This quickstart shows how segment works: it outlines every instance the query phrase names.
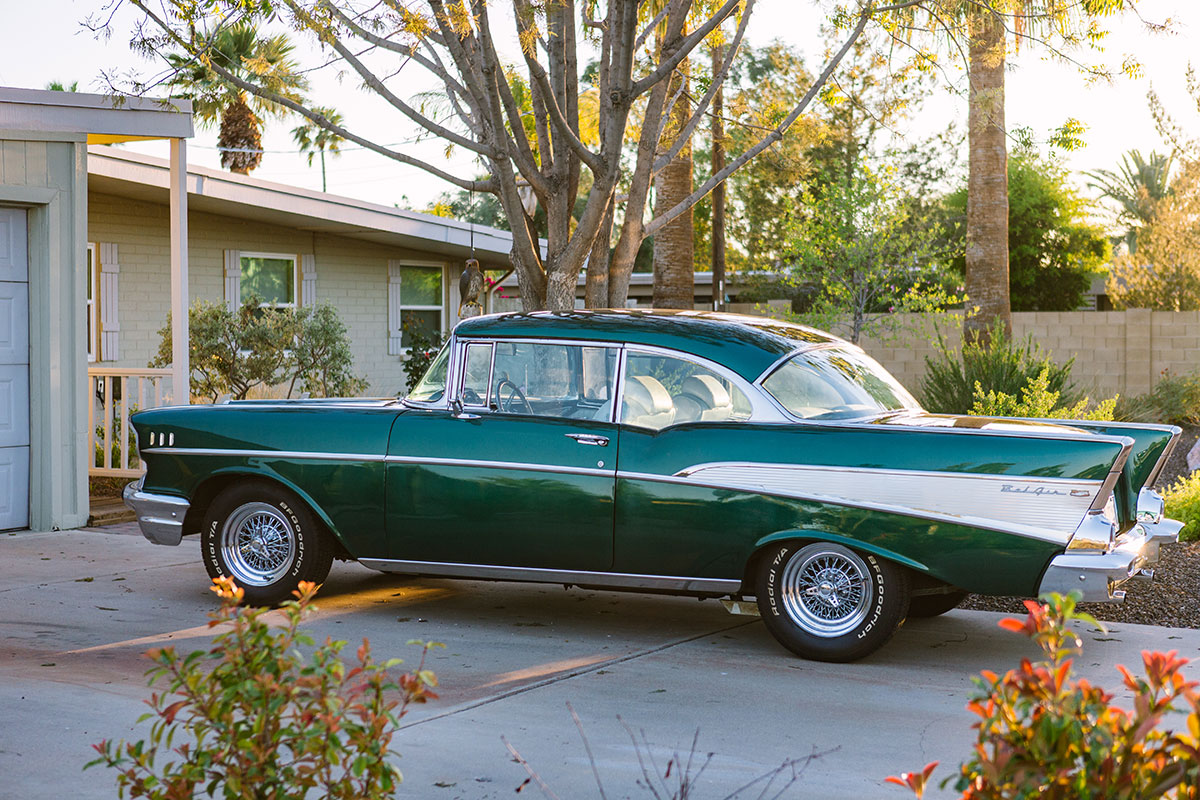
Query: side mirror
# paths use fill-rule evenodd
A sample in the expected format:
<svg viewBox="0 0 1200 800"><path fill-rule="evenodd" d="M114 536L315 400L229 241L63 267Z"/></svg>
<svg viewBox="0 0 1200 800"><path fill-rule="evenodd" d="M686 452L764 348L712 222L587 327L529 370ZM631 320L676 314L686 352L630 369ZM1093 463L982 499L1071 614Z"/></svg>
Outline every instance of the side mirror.
<svg viewBox="0 0 1200 800"><path fill-rule="evenodd" d="M469 413L465 412L461 399L457 398L450 401L450 409L453 415L456 419L471 420L480 419L479 415Z"/></svg>

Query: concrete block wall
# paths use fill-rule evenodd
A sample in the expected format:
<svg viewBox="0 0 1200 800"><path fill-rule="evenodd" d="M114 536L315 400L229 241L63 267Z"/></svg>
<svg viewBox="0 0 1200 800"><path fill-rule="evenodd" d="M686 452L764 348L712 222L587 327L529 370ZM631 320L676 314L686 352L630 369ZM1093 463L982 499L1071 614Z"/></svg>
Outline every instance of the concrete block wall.
<svg viewBox="0 0 1200 800"><path fill-rule="evenodd" d="M404 368L400 357L387 354L387 260L445 261L444 255L376 245L342 237L194 211L189 212L189 301L224 302L223 266L225 249L314 255L317 273L316 300L334 305L348 329L354 360L354 371L369 380L369 395L391 395L404 387ZM144 368L157 350L160 330L167 322L170 287L168 213L165 205L94 193L89 196L88 242L116 242L120 258L119 315L121 330L121 358L100 365ZM447 283L456 276L447 274Z"/></svg>
<svg viewBox="0 0 1200 800"><path fill-rule="evenodd" d="M1107 398L1117 394L1129 397L1149 392L1166 371L1176 375L1200 371L1200 311L1166 312L1136 309L1125 311L1024 312L1012 314L1015 337L1031 336L1059 364L1075 357L1072 373L1075 382L1094 398ZM925 371L925 357L935 353L939 332L947 344L956 348L961 341L961 314L921 315L902 315L902 323L893 334L864 339L862 346L916 394Z"/></svg>

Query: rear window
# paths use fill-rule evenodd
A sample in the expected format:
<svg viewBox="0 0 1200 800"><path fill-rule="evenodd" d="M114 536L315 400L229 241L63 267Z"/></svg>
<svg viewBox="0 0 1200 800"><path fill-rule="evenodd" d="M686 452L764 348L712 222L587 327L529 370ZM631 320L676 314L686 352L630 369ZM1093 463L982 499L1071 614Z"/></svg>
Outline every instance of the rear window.
<svg viewBox="0 0 1200 800"><path fill-rule="evenodd" d="M793 415L805 419L851 419L874 416L887 412L919 408L919 404L882 366L861 352L839 347L815 349L798 354L783 364L763 382L763 387Z"/></svg>

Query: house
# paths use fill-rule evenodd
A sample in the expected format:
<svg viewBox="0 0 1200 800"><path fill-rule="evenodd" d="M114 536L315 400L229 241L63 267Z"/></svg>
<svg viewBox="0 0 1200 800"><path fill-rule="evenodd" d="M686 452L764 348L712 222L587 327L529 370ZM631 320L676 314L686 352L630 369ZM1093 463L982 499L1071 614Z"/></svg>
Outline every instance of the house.
<svg viewBox="0 0 1200 800"><path fill-rule="evenodd" d="M87 474L130 475L138 472L120 438L134 409L181 399L178 388L187 376L187 306L198 299L237 306L251 290L280 305L333 304L348 328L357 373L368 379L371 393L392 395L404 385L402 319L413 318L445 331L457 321L459 275L466 259L474 255L486 270L509 271L510 234L498 230L186 165L186 139L193 134L190 103L0 87L0 530L29 527L44 530L79 526L87 520ZM171 157L163 161L110 145L140 139L170 139ZM170 312L172 369L148 370Z"/></svg>

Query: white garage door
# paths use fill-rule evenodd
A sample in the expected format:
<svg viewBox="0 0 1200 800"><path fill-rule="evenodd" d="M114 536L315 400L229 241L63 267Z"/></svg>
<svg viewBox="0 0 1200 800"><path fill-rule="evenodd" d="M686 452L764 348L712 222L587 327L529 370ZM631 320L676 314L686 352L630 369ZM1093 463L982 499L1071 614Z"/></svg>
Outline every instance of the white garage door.
<svg viewBox="0 0 1200 800"><path fill-rule="evenodd" d="M29 518L30 422L29 405L29 310L26 214L24 210L0 208L0 530L28 527Z"/></svg>

